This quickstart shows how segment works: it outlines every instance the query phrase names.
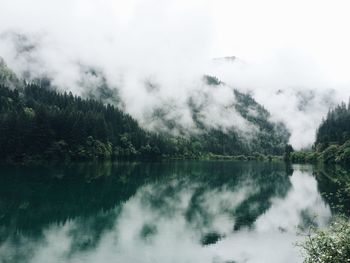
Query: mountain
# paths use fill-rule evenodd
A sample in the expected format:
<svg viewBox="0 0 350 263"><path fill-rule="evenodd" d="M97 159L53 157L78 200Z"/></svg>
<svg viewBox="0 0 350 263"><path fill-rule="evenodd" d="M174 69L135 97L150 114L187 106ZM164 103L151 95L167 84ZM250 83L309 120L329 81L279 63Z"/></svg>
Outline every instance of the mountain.
<svg viewBox="0 0 350 263"><path fill-rule="evenodd" d="M267 154L283 154L284 148L288 141L290 134L283 123L272 121L270 113L261 105L257 103L251 95L243 93L236 89L232 89L234 100L227 105L215 105L215 108L221 107L219 111L221 115L228 115L227 120L233 122L224 128L221 124L217 127L213 127L202 117L208 112L212 112L212 105L208 104L206 100L211 96L204 92L200 96L198 92L195 96L190 97L188 102L195 125L200 132L201 140L205 142L205 147L211 148L215 146L217 152L230 155L241 154L249 154L256 152ZM229 88L215 76L204 75L204 82L208 84L213 89L208 92L215 92L215 89L222 87ZM204 98L203 100L198 98Z"/></svg>
<svg viewBox="0 0 350 263"><path fill-rule="evenodd" d="M228 105L220 105L218 110L220 114L225 114L229 122L226 126L216 125L209 125L206 118L211 115L210 110L214 101L198 100L194 96L190 96L187 103L191 113L195 129L185 131L175 119L167 119L167 109L161 108L154 110L152 116L153 120L164 124L168 129L156 130L147 130L139 125L135 119L120 108L110 104L113 94L103 78L103 85L98 87L97 92L87 98L82 98L69 93L60 93L53 87L48 79L42 79L29 82L19 81L15 74L2 63L0 71L0 144L0 160L11 161L19 161L49 159L66 159L81 160L115 158L132 158L136 157L149 158L167 157L174 158L198 158L208 154L225 155L282 154L284 147L288 140L289 134L283 124L270 121L270 114L249 95L233 89L234 101ZM206 81L210 87L204 94L204 98L209 94L225 84L212 77L206 76ZM98 72L89 70L89 74L97 76ZM177 134L173 133L174 128L180 130ZM97 93L102 90L103 96Z"/></svg>
<svg viewBox="0 0 350 263"><path fill-rule="evenodd" d="M249 155L255 152L266 154L282 155L289 138L290 134L283 123L273 121L269 112L261 105L257 103L251 95L243 93L227 85L216 77L209 75L204 75L198 89L193 91L187 98L185 104L172 99L164 101L153 107L148 114L144 115L142 120L151 130L165 134L174 134L188 138L192 141L198 143L202 151L223 155L238 155L242 154ZM157 85L148 82L144 85L155 87Z"/></svg>

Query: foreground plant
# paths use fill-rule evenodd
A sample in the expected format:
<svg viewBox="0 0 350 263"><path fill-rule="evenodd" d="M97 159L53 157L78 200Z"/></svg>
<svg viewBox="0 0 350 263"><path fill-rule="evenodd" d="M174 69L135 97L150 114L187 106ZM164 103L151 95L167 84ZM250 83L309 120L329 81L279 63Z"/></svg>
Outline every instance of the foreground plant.
<svg viewBox="0 0 350 263"><path fill-rule="evenodd" d="M304 257L304 263L343 263L350 262L350 220L342 218L337 218L327 229L312 229L311 233L307 235L306 240L298 245L302 248Z"/></svg>

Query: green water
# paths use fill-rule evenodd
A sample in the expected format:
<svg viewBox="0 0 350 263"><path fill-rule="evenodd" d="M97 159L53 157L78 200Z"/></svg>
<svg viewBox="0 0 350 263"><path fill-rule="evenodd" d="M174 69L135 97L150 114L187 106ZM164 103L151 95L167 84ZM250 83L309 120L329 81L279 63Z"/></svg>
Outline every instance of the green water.
<svg viewBox="0 0 350 263"><path fill-rule="evenodd" d="M336 191L329 178L316 176L312 166L287 166L283 163L189 161L185 162L77 164L46 167L0 167L0 262L31 262L35 263L66 262L211 262L247 262L260 263L301 262L299 250L294 244L298 239L298 228L307 229L310 224L326 226L333 215L328 200L320 193Z"/></svg>

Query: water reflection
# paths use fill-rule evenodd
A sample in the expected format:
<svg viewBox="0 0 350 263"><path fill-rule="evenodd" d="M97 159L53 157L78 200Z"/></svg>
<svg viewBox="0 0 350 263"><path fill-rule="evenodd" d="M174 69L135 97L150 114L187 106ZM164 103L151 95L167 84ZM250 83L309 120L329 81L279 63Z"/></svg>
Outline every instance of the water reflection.
<svg viewBox="0 0 350 263"><path fill-rule="evenodd" d="M321 226L327 224L331 216L331 210L320 194L317 182L310 167L294 167L294 171L280 163L200 162L173 162L167 163L106 164L74 165L67 167L41 168L1 168L0 189L0 262L169 262L301 262L298 251L293 244L297 239L297 226L307 227L311 222Z"/></svg>

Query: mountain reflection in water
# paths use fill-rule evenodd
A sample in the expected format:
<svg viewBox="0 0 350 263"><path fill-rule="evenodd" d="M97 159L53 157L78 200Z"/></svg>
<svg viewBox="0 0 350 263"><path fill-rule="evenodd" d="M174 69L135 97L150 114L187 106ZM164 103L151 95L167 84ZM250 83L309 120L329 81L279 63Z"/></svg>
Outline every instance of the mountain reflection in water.
<svg viewBox="0 0 350 263"><path fill-rule="evenodd" d="M313 174L311 166L294 166L294 170L282 163L226 162L194 162L76 164L59 167L0 167L0 262L33 262L37 263L62 262L208 262L270 262L302 262L296 243L298 227L307 228L311 223L320 226L326 225L331 217L331 210L319 192L319 186Z"/></svg>

